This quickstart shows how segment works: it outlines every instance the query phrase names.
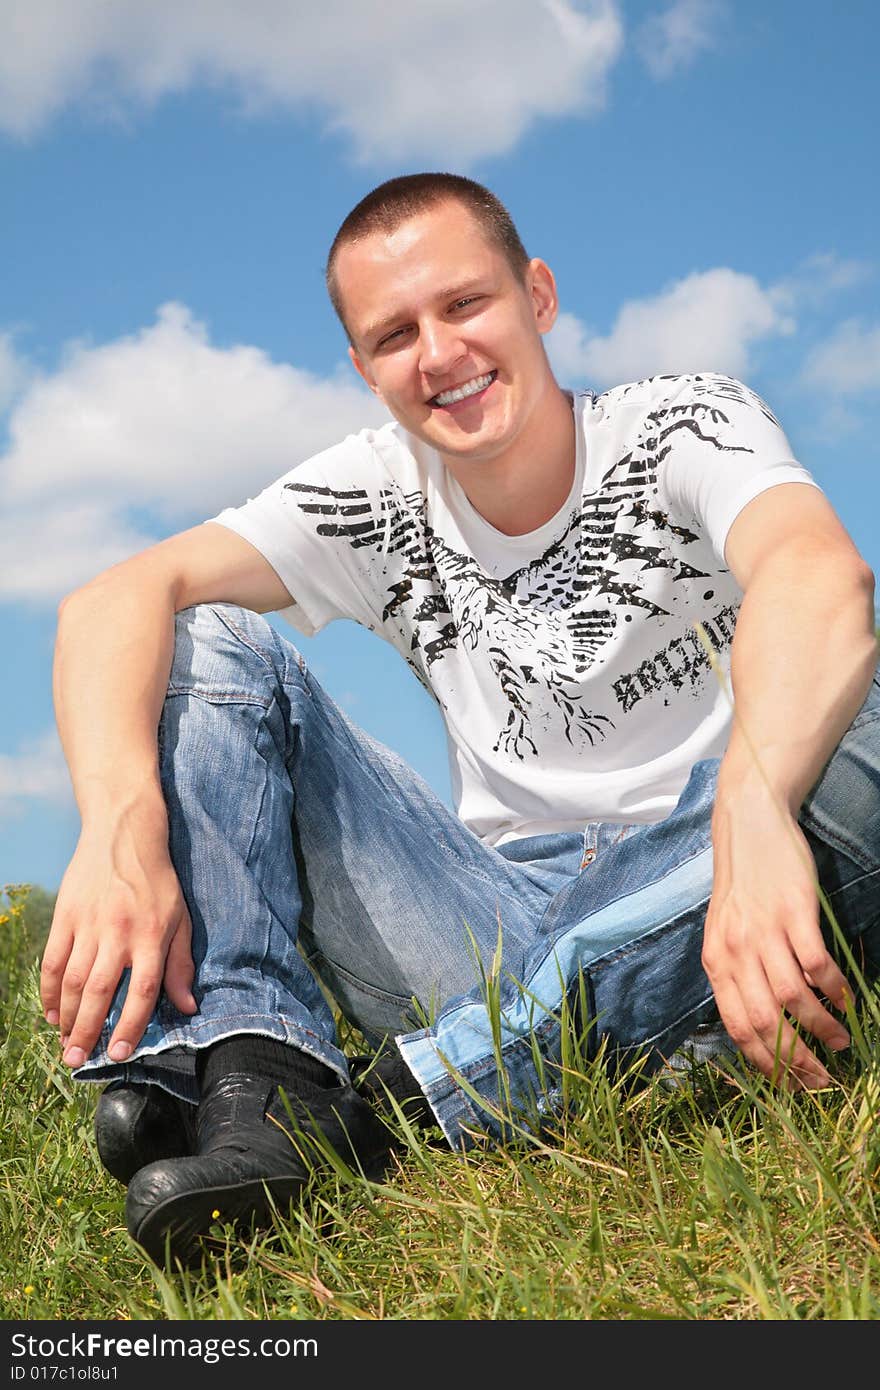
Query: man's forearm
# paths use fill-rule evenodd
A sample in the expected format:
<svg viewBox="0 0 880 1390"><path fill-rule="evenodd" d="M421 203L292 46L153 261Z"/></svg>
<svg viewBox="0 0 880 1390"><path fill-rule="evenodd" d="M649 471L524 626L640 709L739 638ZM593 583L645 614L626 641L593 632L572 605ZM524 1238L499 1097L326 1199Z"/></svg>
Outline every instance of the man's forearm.
<svg viewBox="0 0 880 1390"><path fill-rule="evenodd" d="M135 582L134 577L111 571L71 594L60 606L53 672L53 686L56 720L83 822L137 800L161 799L157 759L157 730L173 654L174 630L174 601L167 585L155 579Z"/></svg>
<svg viewBox="0 0 880 1390"><path fill-rule="evenodd" d="M879 657L874 627L874 585L871 570L836 551L800 542L790 544L762 564L743 598L732 648L730 669L736 710L730 740L719 771L719 799L736 798L741 790L764 782L795 814L865 699Z"/></svg>

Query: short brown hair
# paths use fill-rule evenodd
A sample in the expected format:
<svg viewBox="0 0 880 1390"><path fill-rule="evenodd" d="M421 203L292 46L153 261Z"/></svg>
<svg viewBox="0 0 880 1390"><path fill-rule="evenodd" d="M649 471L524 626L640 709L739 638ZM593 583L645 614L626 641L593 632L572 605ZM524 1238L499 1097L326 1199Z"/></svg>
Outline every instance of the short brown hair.
<svg viewBox="0 0 880 1390"><path fill-rule="evenodd" d="M333 306L351 342L351 335L346 323L335 271L338 253L342 246L378 231L393 232L405 221L447 200L457 200L471 211L487 236L502 251L515 275L522 279L530 259L509 212L492 192L480 184L464 176L443 172L427 172L395 177L377 186L358 203L342 222L330 248L325 269L325 282Z"/></svg>

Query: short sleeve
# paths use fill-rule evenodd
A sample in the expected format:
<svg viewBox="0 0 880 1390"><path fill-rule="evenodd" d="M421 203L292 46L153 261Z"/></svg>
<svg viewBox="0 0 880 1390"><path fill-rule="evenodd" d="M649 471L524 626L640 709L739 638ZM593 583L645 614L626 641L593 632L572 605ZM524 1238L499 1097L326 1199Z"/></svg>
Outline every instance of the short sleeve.
<svg viewBox="0 0 880 1390"><path fill-rule="evenodd" d="M819 487L807 469L796 459L785 433L767 404L742 382L724 375L707 373L678 377L668 395L653 407L650 419L652 446L656 456L659 493L671 515L685 521L695 521L709 540L719 560L726 564L724 550L730 527L742 509L760 493L778 484L794 482Z"/></svg>
<svg viewBox="0 0 880 1390"><path fill-rule="evenodd" d="M371 442L372 431L364 431L297 465L243 505L223 510L205 523L224 525L252 544L269 561L295 602L280 614L303 634L311 637L334 618L346 617L370 627L376 625L378 599L374 592L375 574L368 561L369 553L382 547L382 473Z"/></svg>

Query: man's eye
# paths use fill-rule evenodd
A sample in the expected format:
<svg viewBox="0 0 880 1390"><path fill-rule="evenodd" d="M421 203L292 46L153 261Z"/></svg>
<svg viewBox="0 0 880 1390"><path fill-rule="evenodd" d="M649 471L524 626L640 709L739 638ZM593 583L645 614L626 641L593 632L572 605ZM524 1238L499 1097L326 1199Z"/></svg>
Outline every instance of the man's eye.
<svg viewBox="0 0 880 1390"><path fill-rule="evenodd" d="M467 307L477 302L480 296L468 296L456 301L452 308L460 308Z"/></svg>
<svg viewBox="0 0 880 1390"><path fill-rule="evenodd" d="M378 348L383 348L394 343L409 330L405 327L401 327L384 336L377 345Z"/></svg>

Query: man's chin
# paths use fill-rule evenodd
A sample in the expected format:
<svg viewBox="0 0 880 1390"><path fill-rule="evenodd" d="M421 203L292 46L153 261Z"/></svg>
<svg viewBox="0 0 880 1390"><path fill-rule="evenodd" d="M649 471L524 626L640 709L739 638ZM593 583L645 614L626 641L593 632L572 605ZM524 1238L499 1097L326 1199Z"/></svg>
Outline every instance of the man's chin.
<svg viewBox="0 0 880 1390"><path fill-rule="evenodd" d="M410 430L423 442L443 456L463 462L470 460L477 461L484 457L493 457L503 450L503 441L498 438L498 431L484 424L468 430L454 424L443 428L430 420L420 430Z"/></svg>

